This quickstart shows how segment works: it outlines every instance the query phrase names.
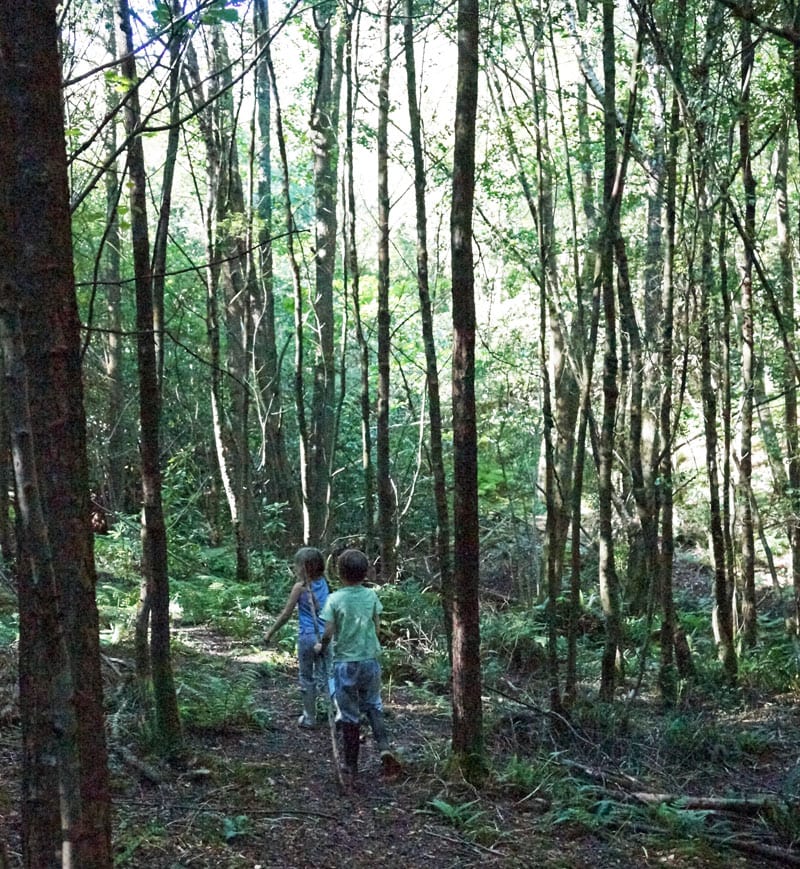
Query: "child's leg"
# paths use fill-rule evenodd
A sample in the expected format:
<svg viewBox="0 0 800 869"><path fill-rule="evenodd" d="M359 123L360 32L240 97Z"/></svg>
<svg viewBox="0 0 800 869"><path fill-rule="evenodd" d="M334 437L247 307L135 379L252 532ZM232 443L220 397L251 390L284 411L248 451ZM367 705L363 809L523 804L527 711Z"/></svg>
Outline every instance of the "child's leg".
<svg viewBox="0 0 800 869"><path fill-rule="evenodd" d="M342 733L344 764L350 774L355 774L357 770L359 750L360 722L358 695L358 683L359 665L355 662L334 663L334 673L336 689L336 698L342 723Z"/></svg>
<svg viewBox="0 0 800 869"><path fill-rule="evenodd" d="M301 635L298 639L298 651L299 681L301 692L303 712L298 721L300 727L313 727L316 721L315 651L314 646L316 639L313 635Z"/></svg>
<svg viewBox="0 0 800 869"><path fill-rule="evenodd" d="M358 760L360 745L360 725L349 722L342 722L342 735L344 764L346 772L353 776L357 775L358 765Z"/></svg>
<svg viewBox="0 0 800 869"><path fill-rule="evenodd" d="M380 694L381 678L381 669L377 660L361 662L362 681L361 688L361 707L364 711L370 724L378 748L381 753L388 752L389 748L389 741L385 727Z"/></svg>

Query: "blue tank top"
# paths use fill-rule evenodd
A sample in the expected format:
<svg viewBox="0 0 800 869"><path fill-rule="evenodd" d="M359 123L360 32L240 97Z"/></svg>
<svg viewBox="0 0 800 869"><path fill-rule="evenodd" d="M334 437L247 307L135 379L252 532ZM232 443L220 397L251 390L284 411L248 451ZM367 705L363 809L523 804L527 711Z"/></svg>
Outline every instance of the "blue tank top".
<svg viewBox="0 0 800 869"><path fill-rule="evenodd" d="M317 631L312 606L311 596L308 590L303 590L298 599L299 635L307 634L316 635ZM319 616L329 595L329 588L326 578L322 576L312 581L310 585L316 604L316 612L320 636L325 627L325 623Z"/></svg>

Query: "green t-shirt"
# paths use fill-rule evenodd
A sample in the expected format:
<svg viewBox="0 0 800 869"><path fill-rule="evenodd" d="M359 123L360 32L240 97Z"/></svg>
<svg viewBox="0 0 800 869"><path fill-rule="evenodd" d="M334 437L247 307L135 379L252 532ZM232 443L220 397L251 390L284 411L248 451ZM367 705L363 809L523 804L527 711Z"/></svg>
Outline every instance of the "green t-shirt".
<svg viewBox="0 0 800 869"><path fill-rule="evenodd" d="M360 661L377 658L381 650L375 627L374 615L381 613L383 608L378 596L373 590L362 585L354 585L340 588L329 596L319 617L325 621L334 620L334 637L333 658L334 662Z"/></svg>

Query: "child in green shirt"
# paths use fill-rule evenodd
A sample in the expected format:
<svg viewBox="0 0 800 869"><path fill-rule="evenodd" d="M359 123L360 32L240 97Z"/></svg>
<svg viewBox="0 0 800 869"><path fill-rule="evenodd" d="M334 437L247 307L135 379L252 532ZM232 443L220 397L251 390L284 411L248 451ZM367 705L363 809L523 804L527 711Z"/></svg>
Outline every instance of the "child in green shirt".
<svg viewBox="0 0 800 869"><path fill-rule="evenodd" d="M381 649L377 634L382 605L375 591L362 585L369 571L369 562L364 553L352 548L341 553L337 561L338 572L343 586L329 596L320 615L325 624L325 631L316 648L320 652L325 651L333 638L333 669L336 699L341 721L344 762L344 773L352 784L357 773L361 714L365 715L370 723L381 755L382 767L388 767L393 760L384 724L381 697L381 669L378 659Z"/></svg>

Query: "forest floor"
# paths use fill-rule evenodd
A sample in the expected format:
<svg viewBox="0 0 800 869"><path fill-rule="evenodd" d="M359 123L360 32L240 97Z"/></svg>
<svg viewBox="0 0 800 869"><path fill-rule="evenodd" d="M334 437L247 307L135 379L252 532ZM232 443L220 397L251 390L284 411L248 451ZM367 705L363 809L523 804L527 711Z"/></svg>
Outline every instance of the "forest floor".
<svg viewBox="0 0 800 869"><path fill-rule="evenodd" d="M743 806L739 795L772 794L782 806L788 790L796 812L797 748L800 743L800 713L795 698L758 698L734 717L716 719L717 732L748 728L760 735L759 751L745 760L716 755L713 744L689 758L679 774L648 736L648 708L644 703L624 719L614 740L570 727L566 742L554 748L528 788L493 774L479 790L451 780L444 773L451 727L447 700L410 685L385 684L383 693L391 739L403 771L393 779L383 778L371 736L362 744L358 782L352 794L340 792L333 762L329 726L323 721L314 731L299 730L296 668L292 658L196 627L176 630L176 669L215 661L218 676L232 687L247 683L265 723L186 730L186 759L175 767L138 755L121 722L121 710L109 717L116 866L143 869L310 867L426 867L535 867L539 869L593 869L667 866L682 869L716 869L800 865L800 853L763 823L764 813ZM544 701L516 703L508 697L521 686L506 681L506 695L486 691L487 751L496 769L511 757L540 757ZM5 841L10 867L21 867L18 830L19 722L13 708L11 660L0 657L0 841ZM615 805L644 802L665 792L710 800L685 813L665 807L646 822L614 821ZM104 660L108 690L113 702L123 682L130 679L133 663L117 648ZM596 791L592 812L571 816L565 787ZM639 777L626 772L635 753ZM699 744L700 735L688 734L686 745Z"/></svg>

